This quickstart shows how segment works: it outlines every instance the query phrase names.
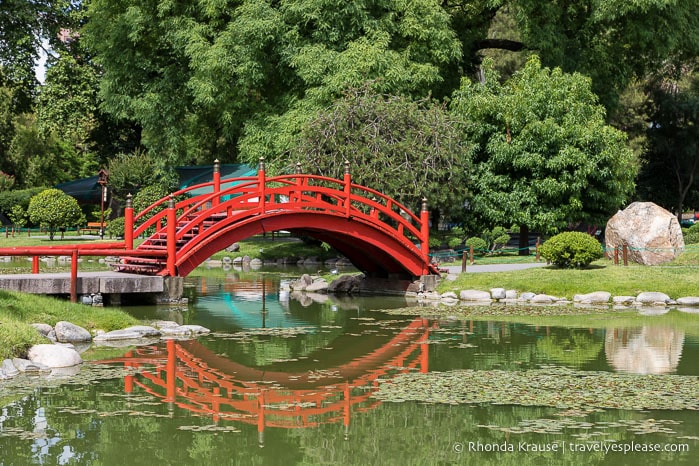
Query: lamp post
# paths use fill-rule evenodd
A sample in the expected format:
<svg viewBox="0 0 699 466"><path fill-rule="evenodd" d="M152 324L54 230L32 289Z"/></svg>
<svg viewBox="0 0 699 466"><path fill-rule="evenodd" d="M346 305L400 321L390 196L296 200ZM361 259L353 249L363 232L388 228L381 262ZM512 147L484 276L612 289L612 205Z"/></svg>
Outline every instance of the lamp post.
<svg viewBox="0 0 699 466"><path fill-rule="evenodd" d="M101 209L100 228L100 239L104 239L104 207L107 200L107 193L108 173L105 169L101 169L98 173L98 183L101 188L100 211Z"/></svg>

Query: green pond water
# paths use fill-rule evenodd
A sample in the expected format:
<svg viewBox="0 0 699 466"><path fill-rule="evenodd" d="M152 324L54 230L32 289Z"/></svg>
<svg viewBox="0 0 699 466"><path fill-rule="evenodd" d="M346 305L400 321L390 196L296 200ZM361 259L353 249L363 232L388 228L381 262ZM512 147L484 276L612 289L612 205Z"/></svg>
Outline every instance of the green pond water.
<svg viewBox="0 0 699 466"><path fill-rule="evenodd" d="M292 294L283 290L281 274L221 274L217 277L188 277L186 292L191 301L184 310L165 307L129 308L137 317L203 325L213 332L195 340L154 341L137 347L91 347L82 354L85 361L77 375L23 376L0 382L0 465L57 464L131 465L176 464L229 465L288 464L327 465L536 464L699 464L699 315L674 310L660 315L605 315L525 318L474 318L453 316L424 307L417 316L377 311L413 307L418 303L395 297L338 298Z"/></svg>

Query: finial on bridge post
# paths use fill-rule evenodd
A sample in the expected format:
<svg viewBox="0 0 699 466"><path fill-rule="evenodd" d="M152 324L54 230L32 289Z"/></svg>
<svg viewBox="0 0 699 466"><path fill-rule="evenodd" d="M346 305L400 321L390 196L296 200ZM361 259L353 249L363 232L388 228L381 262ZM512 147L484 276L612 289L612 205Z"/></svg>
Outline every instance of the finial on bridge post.
<svg viewBox="0 0 699 466"><path fill-rule="evenodd" d="M345 160L344 163L344 174L350 174L350 162L347 160Z"/></svg>
<svg viewBox="0 0 699 466"><path fill-rule="evenodd" d="M259 166L258 170L264 172L265 170L265 161L264 157L260 157L259 160Z"/></svg>
<svg viewBox="0 0 699 466"><path fill-rule="evenodd" d="M427 205L427 198L423 197L421 204L421 212L425 212L428 210Z"/></svg>
<svg viewBox="0 0 699 466"><path fill-rule="evenodd" d="M168 204L168 208L170 209L174 209L175 207L175 201L173 193L169 194Z"/></svg>
<svg viewBox="0 0 699 466"><path fill-rule="evenodd" d="M133 198L132 194L128 193L126 197L126 208L132 208L133 206Z"/></svg>
<svg viewBox="0 0 699 466"><path fill-rule="evenodd" d="M297 162L296 165L296 174L301 174L302 172L302 164L299 162Z"/></svg>
<svg viewBox="0 0 699 466"><path fill-rule="evenodd" d="M218 159L215 159L213 169L213 193L219 193L221 189L220 163ZM220 204L219 203L219 196L214 196L211 201L213 206Z"/></svg>

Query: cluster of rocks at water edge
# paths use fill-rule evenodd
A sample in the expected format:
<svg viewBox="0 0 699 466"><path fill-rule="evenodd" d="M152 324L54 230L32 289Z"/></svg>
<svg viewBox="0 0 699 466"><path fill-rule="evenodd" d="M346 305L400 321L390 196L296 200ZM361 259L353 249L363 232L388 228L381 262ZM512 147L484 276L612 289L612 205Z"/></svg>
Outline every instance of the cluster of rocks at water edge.
<svg viewBox="0 0 699 466"><path fill-rule="evenodd" d="M203 264L207 267L212 268L222 267L224 269L257 270L263 266L278 266L293 265L312 269L320 267L331 269L353 267L352 263L345 258L334 258L322 260L317 257L313 256L308 257L294 256L275 259L266 259L252 258L249 256L240 256L232 258L225 255L222 259L209 259Z"/></svg>
<svg viewBox="0 0 699 466"><path fill-rule="evenodd" d="M173 321L156 321L148 325L139 325L109 332L97 331L94 336L86 329L69 322L61 321L53 327L47 324L40 323L32 324L37 330L41 334L54 343L39 344L32 346L28 351L26 359L18 358L3 360L0 369L0 380L13 377L23 372L28 373L59 375L69 375L77 373L82 360L80 354L92 346L102 346L119 347L134 346L152 343L161 339L190 339L200 335L210 333L209 329L198 325L181 325Z"/></svg>
<svg viewBox="0 0 699 466"><path fill-rule="evenodd" d="M436 292L420 293L415 294L419 300L432 301L447 305L467 304L488 305L495 303L515 304L556 305L612 306L616 308L645 307L667 308L669 306L675 307L679 310L691 313L699 313L699 297L691 296L672 299L667 294L659 292L642 292L635 296L613 296L607 291L598 291L585 294L575 294L572 300L567 298L529 292L520 292L503 288L493 288L488 291L478 290L461 290L458 295L454 292L447 292L440 294Z"/></svg>
<svg viewBox="0 0 699 466"><path fill-rule="evenodd" d="M349 294L355 294L360 292L362 282L365 278L363 274L357 275L343 275L329 283L324 278L307 274L303 274L300 278L291 282L283 283L280 290L284 291L314 293Z"/></svg>

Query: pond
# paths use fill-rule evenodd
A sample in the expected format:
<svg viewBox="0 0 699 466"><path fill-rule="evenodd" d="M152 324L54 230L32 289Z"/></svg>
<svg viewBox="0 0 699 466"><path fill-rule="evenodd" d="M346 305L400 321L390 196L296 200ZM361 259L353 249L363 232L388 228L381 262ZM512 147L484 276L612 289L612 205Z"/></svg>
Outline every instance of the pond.
<svg viewBox="0 0 699 466"><path fill-rule="evenodd" d="M225 273L187 278L188 307L181 309L162 307L130 308L138 318L172 320L209 327L213 333L195 340L151 342L138 347L112 348L94 346L82 354L85 361L78 375L67 377L18 378L0 382L0 464L204 464L518 464L695 464L699 440L698 394L699 316L672 311L658 316L608 315L524 318L436 316L429 306L413 312L418 303L402 297L341 298L285 292L286 275L264 273Z"/></svg>

